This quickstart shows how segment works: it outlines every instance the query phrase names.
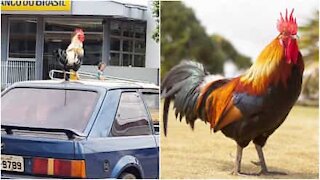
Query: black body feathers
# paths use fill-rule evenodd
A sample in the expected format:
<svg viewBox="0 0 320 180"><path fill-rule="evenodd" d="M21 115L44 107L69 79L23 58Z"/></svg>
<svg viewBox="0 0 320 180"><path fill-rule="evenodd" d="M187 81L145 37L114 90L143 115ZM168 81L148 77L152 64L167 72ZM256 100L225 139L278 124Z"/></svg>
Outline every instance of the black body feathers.
<svg viewBox="0 0 320 180"><path fill-rule="evenodd" d="M68 64L67 55L66 56L66 51L59 48L59 49L53 51L53 54L59 64L63 70L68 71L71 69L75 71L78 71L80 67L82 64L82 58L80 58L78 59L80 60L75 63L71 65Z"/></svg>

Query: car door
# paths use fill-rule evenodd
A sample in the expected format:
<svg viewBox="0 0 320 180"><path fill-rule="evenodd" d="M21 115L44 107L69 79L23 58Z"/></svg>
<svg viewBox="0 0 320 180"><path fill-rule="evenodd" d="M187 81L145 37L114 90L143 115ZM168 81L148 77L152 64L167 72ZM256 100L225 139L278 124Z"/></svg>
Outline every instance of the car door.
<svg viewBox="0 0 320 180"><path fill-rule="evenodd" d="M148 113L147 108L144 103L140 93L137 91L123 91L121 95L115 119L113 125L111 129L110 136L115 137L122 139L127 139L128 148L132 149L132 155L137 158L141 165L145 178L154 178L158 177L159 163L159 148L154 138L154 132L152 126L152 122Z"/></svg>
<svg viewBox="0 0 320 180"><path fill-rule="evenodd" d="M106 177L117 178L130 167L136 168L139 172L138 178L148 178L153 179L159 177L159 148L154 137L154 133L149 115L141 96L140 92L134 89L127 90L114 90L113 91L118 93L112 95L113 99L118 99L117 104L109 99L111 92L108 92L106 99L110 107L106 109L108 116L99 117L96 121L110 123L110 127L106 125L108 133L106 136L92 137L82 143L85 158L88 162L87 173L91 175L90 178L97 178ZM116 108L115 112L111 111L111 106ZM104 127L100 123L99 127ZM93 130L97 131L98 129L94 128Z"/></svg>

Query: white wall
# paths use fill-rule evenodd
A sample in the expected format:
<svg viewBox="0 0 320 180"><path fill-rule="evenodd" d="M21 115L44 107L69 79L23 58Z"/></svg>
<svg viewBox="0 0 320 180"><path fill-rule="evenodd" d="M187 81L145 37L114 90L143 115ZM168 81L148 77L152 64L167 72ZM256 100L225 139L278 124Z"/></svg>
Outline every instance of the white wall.
<svg viewBox="0 0 320 180"><path fill-rule="evenodd" d="M153 16L152 15L152 1L150 1L148 2L148 6L145 16L146 14L147 24L146 45L146 68L159 68L160 66L160 44L155 42L152 38L153 33L156 27L156 22Z"/></svg>

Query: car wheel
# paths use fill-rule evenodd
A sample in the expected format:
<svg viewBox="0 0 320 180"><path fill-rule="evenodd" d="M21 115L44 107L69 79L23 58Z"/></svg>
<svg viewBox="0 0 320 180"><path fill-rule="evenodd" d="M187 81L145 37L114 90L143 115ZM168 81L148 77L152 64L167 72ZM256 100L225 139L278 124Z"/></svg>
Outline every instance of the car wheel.
<svg viewBox="0 0 320 180"><path fill-rule="evenodd" d="M123 172L125 173L122 173L119 177L119 179L136 179L136 176L134 174Z"/></svg>

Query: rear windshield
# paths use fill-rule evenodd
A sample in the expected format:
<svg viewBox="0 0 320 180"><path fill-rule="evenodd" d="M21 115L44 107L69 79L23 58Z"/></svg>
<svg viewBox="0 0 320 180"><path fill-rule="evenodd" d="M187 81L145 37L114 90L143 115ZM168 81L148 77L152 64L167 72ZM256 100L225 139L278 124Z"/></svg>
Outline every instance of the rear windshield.
<svg viewBox="0 0 320 180"><path fill-rule="evenodd" d="M2 98L1 115L2 125L23 126L32 127L49 128L72 129L83 132L92 114L98 99L98 93L90 91L70 90L48 89L22 88L14 88L5 94Z"/></svg>

